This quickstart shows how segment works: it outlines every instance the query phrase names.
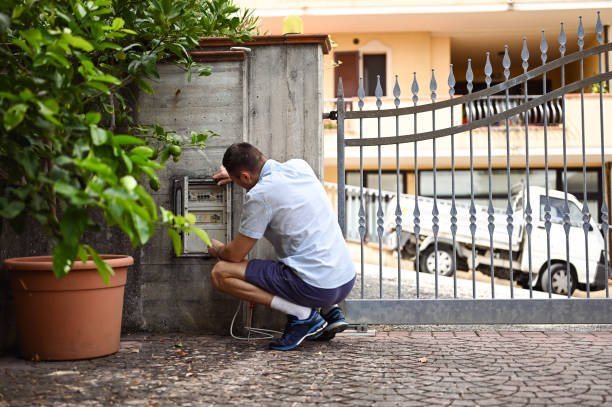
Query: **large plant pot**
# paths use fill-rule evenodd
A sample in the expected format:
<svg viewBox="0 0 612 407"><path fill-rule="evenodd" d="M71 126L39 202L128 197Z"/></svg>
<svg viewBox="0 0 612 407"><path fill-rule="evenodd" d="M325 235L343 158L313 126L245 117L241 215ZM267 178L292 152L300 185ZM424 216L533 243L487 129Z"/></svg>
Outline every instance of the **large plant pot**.
<svg viewBox="0 0 612 407"><path fill-rule="evenodd" d="M109 255L100 256L114 269L115 275L111 277L110 284L105 286L92 260L87 262L75 261L71 270L66 277L57 280L52 271L52 258L48 256L27 257L6 259L5 265L11 272L11 284L15 301L18 342L23 357L35 360L71 360L93 358L107 355L117 352L119 348L124 290L127 274L127 268L135 262L131 256Z"/></svg>

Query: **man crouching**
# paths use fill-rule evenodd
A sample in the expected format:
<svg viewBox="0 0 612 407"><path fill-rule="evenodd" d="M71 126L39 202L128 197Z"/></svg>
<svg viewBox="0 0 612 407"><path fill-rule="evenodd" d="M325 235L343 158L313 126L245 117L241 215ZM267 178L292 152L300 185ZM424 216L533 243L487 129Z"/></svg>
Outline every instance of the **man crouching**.
<svg viewBox="0 0 612 407"><path fill-rule="evenodd" d="M287 324L281 338L270 343L270 348L276 350L291 350L297 348L305 338L328 340L348 327L338 303L347 297L354 285L355 273L351 257L323 187L308 164L297 158L282 163L267 158L255 147L247 143L238 143L230 146L225 152L220 169L213 177L220 186L232 181L247 191L242 211L239 230L235 239L226 244L213 239L209 253L221 259L212 269L212 282L217 289L238 298L271 307L287 314ZM244 260L259 238L263 237L271 242L279 260Z"/></svg>

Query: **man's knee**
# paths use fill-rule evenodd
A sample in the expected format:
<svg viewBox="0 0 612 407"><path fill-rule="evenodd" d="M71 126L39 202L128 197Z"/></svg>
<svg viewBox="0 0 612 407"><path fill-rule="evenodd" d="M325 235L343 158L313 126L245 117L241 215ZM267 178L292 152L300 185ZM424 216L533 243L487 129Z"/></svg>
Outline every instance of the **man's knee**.
<svg viewBox="0 0 612 407"><path fill-rule="evenodd" d="M247 265L242 265L241 263L237 263L229 262L221 260L215 264L211 272L211 279L214 287L219 290L223 290L225 280L231 278L235 278L244 279L243 275L244 271L241 270Z"/></svg>
<svg viewBox="0 0 612 407"><path fill-rule="evenodd" d="M221 289L223 279L225 278L224 271L225 265L226 261L218 261L214 266L211 272L211 278L213 285L216 289Z"/></svg>

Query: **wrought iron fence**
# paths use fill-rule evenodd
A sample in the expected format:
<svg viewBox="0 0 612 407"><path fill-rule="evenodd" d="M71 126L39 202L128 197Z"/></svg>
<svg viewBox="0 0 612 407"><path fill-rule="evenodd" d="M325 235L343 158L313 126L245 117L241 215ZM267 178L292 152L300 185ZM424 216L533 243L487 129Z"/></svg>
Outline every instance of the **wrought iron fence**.
<svg viewBox="0 0 612 407"><path fill-rule="evenodd" d="M448 100L438 101L438 83L433 69L429 83L430 104L419 104L420 88L415 72L411 84L412 106L400 107L401 89L397 75L393 89L394 107L383 110L380 80L376 89L376 110L363 110L365 94L362 80L358 90L357 110L347 112L341 79L338 85L337 111L329 113L337 121L338 217L346 237L360 241L361 261L358 286L347 306L351 319L357 322L386 323L500 323L599 322L612 323L612 302L609 295L608 208L606 163L612 160L612 145L606 144L604 99L602 83L612 78L612 73L602 69L602 56L612 50L612 45L603 42L603 26L598 14L596 30L598 45L584 50L584 29L581 18L578 27L578 52L566 55L567 37L562 23L557 40L561 57L549 62L547 55L549 47L545 33L541 34L539 64L530 70L530 55L525 38L521 52L522 74L510 79L511 62L507 46L502 63L504 82L492 86L493 69L488 52L484 69L486 88L474 93L474 72L470 59L465 73L468 94L455 98L455 68L451 65L448 80ZM580 92L580 153L577 159L583 164L583 195L575 197L568 193L568 136L565 96L570 92ZM426 149L431 164L433 197L419 197L419 183L415 182L414 195L401 194L400 169L409 159L417 181ZM486 137L486 158L488 174L488 204L477 205L474 194L474 162L476 137ZM470 204L458 204L455 194L456 143L460 137L467 137L469 154L460 165L470 168ZM530 178L532 150L529 124L542 120L544 187L533 186ZM593 221L587 205L586 170L594 161L601 172L601 193L600 224ZM597 148L586 144L584 88L599 83L599 110L587 112L590 119L598 122L597 131ZM441 199L437 178L438 149L443 145L450 147L451 191L443 191L451 199ZM493 204L492 168L494 160L503 162L507 170L505 208L495 208ZM520 185L511 185L511 170L519 152L511 146L510 129L513 122L522 125L521 159L526 176ZM386 146L395 146L395 192L382 191L382 149ZM364 189L364 151L367 147L377 149L378 189ZM345 186L345 151L349 149L359 149L359 187L353 188ZM552 150L556 161L560 161L564 172L562 191L550 190L548 178ZM396 247L397 266L391 277L382 260L382 247L391 237ZM374 274L364 262L364 242L378 241L379 262ZM493 153L492 128L498 122L505 128L505 151ZM462 261L470 272L471 287L458 289L457 267ZM586 79L584 73L584 60L590 57L598 58L600 71ZM484 297L477 287L477 269L484 267L490 283ZM580 67L580 78L566 83L566 65L576 62ZM345 138L345 122L358 121L359 138ZM395 119L395 135L382 135L381 121L387 118ZM501 275L509 281L507 297L500 299L496 278ZM528 81L542 78L542 95L530 96ZM554 71L560 72L560 86L547 90L547 75ZM466 106L467 122L456 124L453 107ZM365 120L376 120L378 130L374 136L364 133ZM432 130L419 132L417 123L430 114ZM401 118L411 118L411 134L400 134ZM549 140L549 127L554 124L561 128L560 140ZM570 300L576 287L584 290L587 299ZM446 108L450 113L450 123L441 123L437 119ZM415 273L402 265L402 255L412 260ZM605 299L591 298L594 290L604 290ZM425 280L433 287L430 298L425 294ZM412 154L399 153L402 145L407 145ZM522 89L522 96L511 96L512 89ZM348 215L358 221L347 228ZM356 209L356 214L347 214L348 207ZM525 289L514 288L515 282L520 283ZM359 204L347 206L347 200Z"/></svg>

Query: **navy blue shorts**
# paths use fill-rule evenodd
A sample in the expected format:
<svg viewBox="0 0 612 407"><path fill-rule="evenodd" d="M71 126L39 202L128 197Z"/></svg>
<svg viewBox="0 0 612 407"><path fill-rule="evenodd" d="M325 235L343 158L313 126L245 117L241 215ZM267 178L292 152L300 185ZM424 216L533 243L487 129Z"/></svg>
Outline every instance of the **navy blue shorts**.
<svg viewBox="0 0 612 407"><path fill-rule="evenodd" d="M296 304L312 308L323 307L328 307L338 303L346 298L352 289L355 281L354 278L347 283L337 288L329 289L316 287L308 284L302 280L292 268L280 262L271 260L261 260L255 259L249 261L245 273L245 277L246 281L274 295L278 296Z"/></svg>

